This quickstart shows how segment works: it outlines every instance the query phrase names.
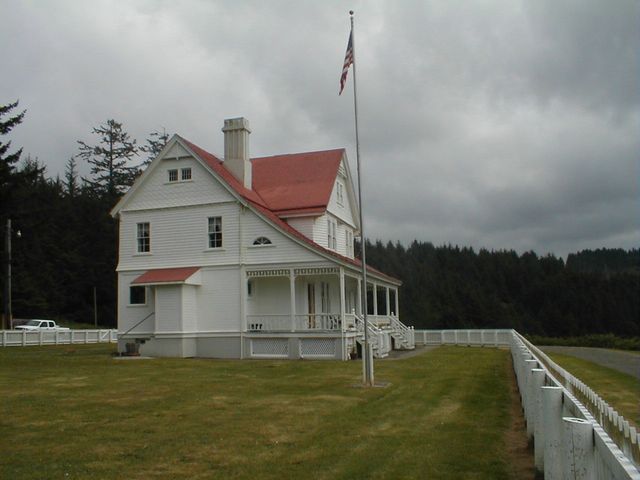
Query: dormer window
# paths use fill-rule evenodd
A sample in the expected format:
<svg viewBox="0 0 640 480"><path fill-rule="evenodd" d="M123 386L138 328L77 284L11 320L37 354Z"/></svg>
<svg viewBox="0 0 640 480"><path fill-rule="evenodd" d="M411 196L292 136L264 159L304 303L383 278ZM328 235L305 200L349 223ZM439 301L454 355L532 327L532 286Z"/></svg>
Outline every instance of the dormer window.
<svg viewBox="0 0 640 480"><path fill-rule="evenodd" d="M177 182L178 180L178 170L176 169L169 169L168 172L168 181L171 182Z"/></svg>
<svg viewBox="0 0 640 480"><path fill-rule="evenodd" d="M259 246L272 245L272 243L270 239L266 237L262 236L257 238L256 238L253 243L254 246Z"/></svg>
<svg viewBox="0 0 640 480"><path fill-rule="evenodd" d="M337 201L338 205L343 206L344 204L344 188L342 183L341 182L337 182Z"/></svg>
<svg viewBox="0 0 640 480"><path fill-rule="evenodd" d="M192 171L190 167L186 167L188 168L182 168L181 171L181 180L183 181L187 181L192 179Z"/></svg>

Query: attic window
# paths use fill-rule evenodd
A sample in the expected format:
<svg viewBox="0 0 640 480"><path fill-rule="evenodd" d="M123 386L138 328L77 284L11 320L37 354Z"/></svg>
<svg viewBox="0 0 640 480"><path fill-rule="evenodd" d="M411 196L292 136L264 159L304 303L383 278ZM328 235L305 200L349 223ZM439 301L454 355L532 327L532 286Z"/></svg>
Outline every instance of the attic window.
<svg viewBox="0 0 640 480"><path fill-rule="evenodd" d="M192 176L192 172L190 167L186 168L182 168L181 171L181 180L184 181L191 180Z"/></svg>
<svg viewBox="0 0 640 480"><path fill-rule="evenodd" d="M270 239L266 237L262 236L257 238L256 238L253 243L254 246L261 246L268 245L272 245L272 243Z"/></svg>
<svg viewBox="0 0 640 480"><path fill-rule="evenodd" d="M168 172L168 181L170 182L174 182L178 181L178 170L176 169L169 169Z"/></svg>
<svg viewBox="0 0 640 480"><path fill-rule="evenodd" d="M338 205L343 206L344 204L344 194L343 185L341 182L337 182L337 201Z"/></svg>

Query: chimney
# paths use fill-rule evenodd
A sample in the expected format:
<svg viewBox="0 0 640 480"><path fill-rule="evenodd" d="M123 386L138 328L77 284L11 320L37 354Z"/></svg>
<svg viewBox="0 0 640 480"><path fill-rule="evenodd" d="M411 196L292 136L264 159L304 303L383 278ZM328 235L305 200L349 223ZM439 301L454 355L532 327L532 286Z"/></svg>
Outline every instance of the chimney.
<svg viewBox="0 0 640 480"><path fill-rule="evenodd" d="M222 130L224 134L224 163L227 169L248 189L252 189L252 172L249 154L249 135L251 132L249 128L249 121L241 116L240 118L224 119L224 126Z"/></svg>

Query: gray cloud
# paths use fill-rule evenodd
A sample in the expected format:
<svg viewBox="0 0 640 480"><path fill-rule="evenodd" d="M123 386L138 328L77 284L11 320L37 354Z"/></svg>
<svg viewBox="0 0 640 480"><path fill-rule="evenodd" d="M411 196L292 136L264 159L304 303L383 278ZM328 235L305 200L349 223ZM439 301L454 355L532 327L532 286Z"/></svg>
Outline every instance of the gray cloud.
<svg viewBox="0 0 640 480"><path fill-rule="evenodd" d="M478 247L529 249L563 255L581 248L638 246L640 235L638 192L640 137L640 91L637 87L640 42L639 5L635 0L492 1L482 2L418 1L381 1L355 2L358 84L366 221L369 236L408 242L413 238ZM0 85L4 104L17 98L28 111L25 121L12 135L13 142L46 163L50 174L62 173L66 160L76 152L76 139L89 139L91 128L113 116L141 141L154 128L177 132L215 153L222 152L222 118L243 114L252 121L252 153L262 155L346 146L355 173L352 85L338 98L338 81L349 28L343 1L212 2L208 1L62 2L18 2L0 0L3 22L0 45L3 68Z"/></svg>

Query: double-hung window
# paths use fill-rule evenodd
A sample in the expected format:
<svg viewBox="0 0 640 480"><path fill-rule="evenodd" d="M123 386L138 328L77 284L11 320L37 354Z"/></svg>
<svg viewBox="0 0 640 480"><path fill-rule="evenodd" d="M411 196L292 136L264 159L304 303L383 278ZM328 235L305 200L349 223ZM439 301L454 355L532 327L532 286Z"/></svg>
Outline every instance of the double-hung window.
<svg viewBox="0 0 640 480"><path fill-rule="evenodd" d="M168 181L171 182L177 182L178 180L178 170L176 169L170 169L166 172L168 172Z"/></svg>
<svg viewBox="0 0 640 480"><path fill-rule="evenodd" d="M219 216L215 217L208 217L208 244L209 248L221 248L223 239L222 228L222 218Z"/></svg>
<svg viewBox="0 0 640 480"><path fill-rule="evenodd" d="M192 172L191 167L186 167L188 168L182 168L181 171L181 180L183 181L187 181L192 179Z"/></svg>
<svg viewBox="0 0 640 480"><path fill-rule="evenodd" d="M146 287L142 286L130 286L130 292L129 305L146 305Z"/></svg>
<svg viewBox="0 0 640 480"><path fill-rule="evenodd" d="M147 221L142 223L137 223L137 253L146 253L150 252L150 225Z"/></svg>
<svg viewBox="0 0 640 480"><path fill-rule="evenodd" d="M346 253L348 257L352 257L354 256L353 247L353 234L350 230L346 230Z"/></svg>
<svg viewBox="0 0 640 480"><path fill-rule="evenodd" d="M328 219L328 248L331 249L336 250L337 246L336 233L337 229L337 225L335 221L331 219Z"/></svg>
<svg viewBox="0 0 640 480"><path fill-rule="evenodd" d="M344 188L342 183L341 182L337 182L337 201L338 205L343 206L344 204Z"/></svg>

